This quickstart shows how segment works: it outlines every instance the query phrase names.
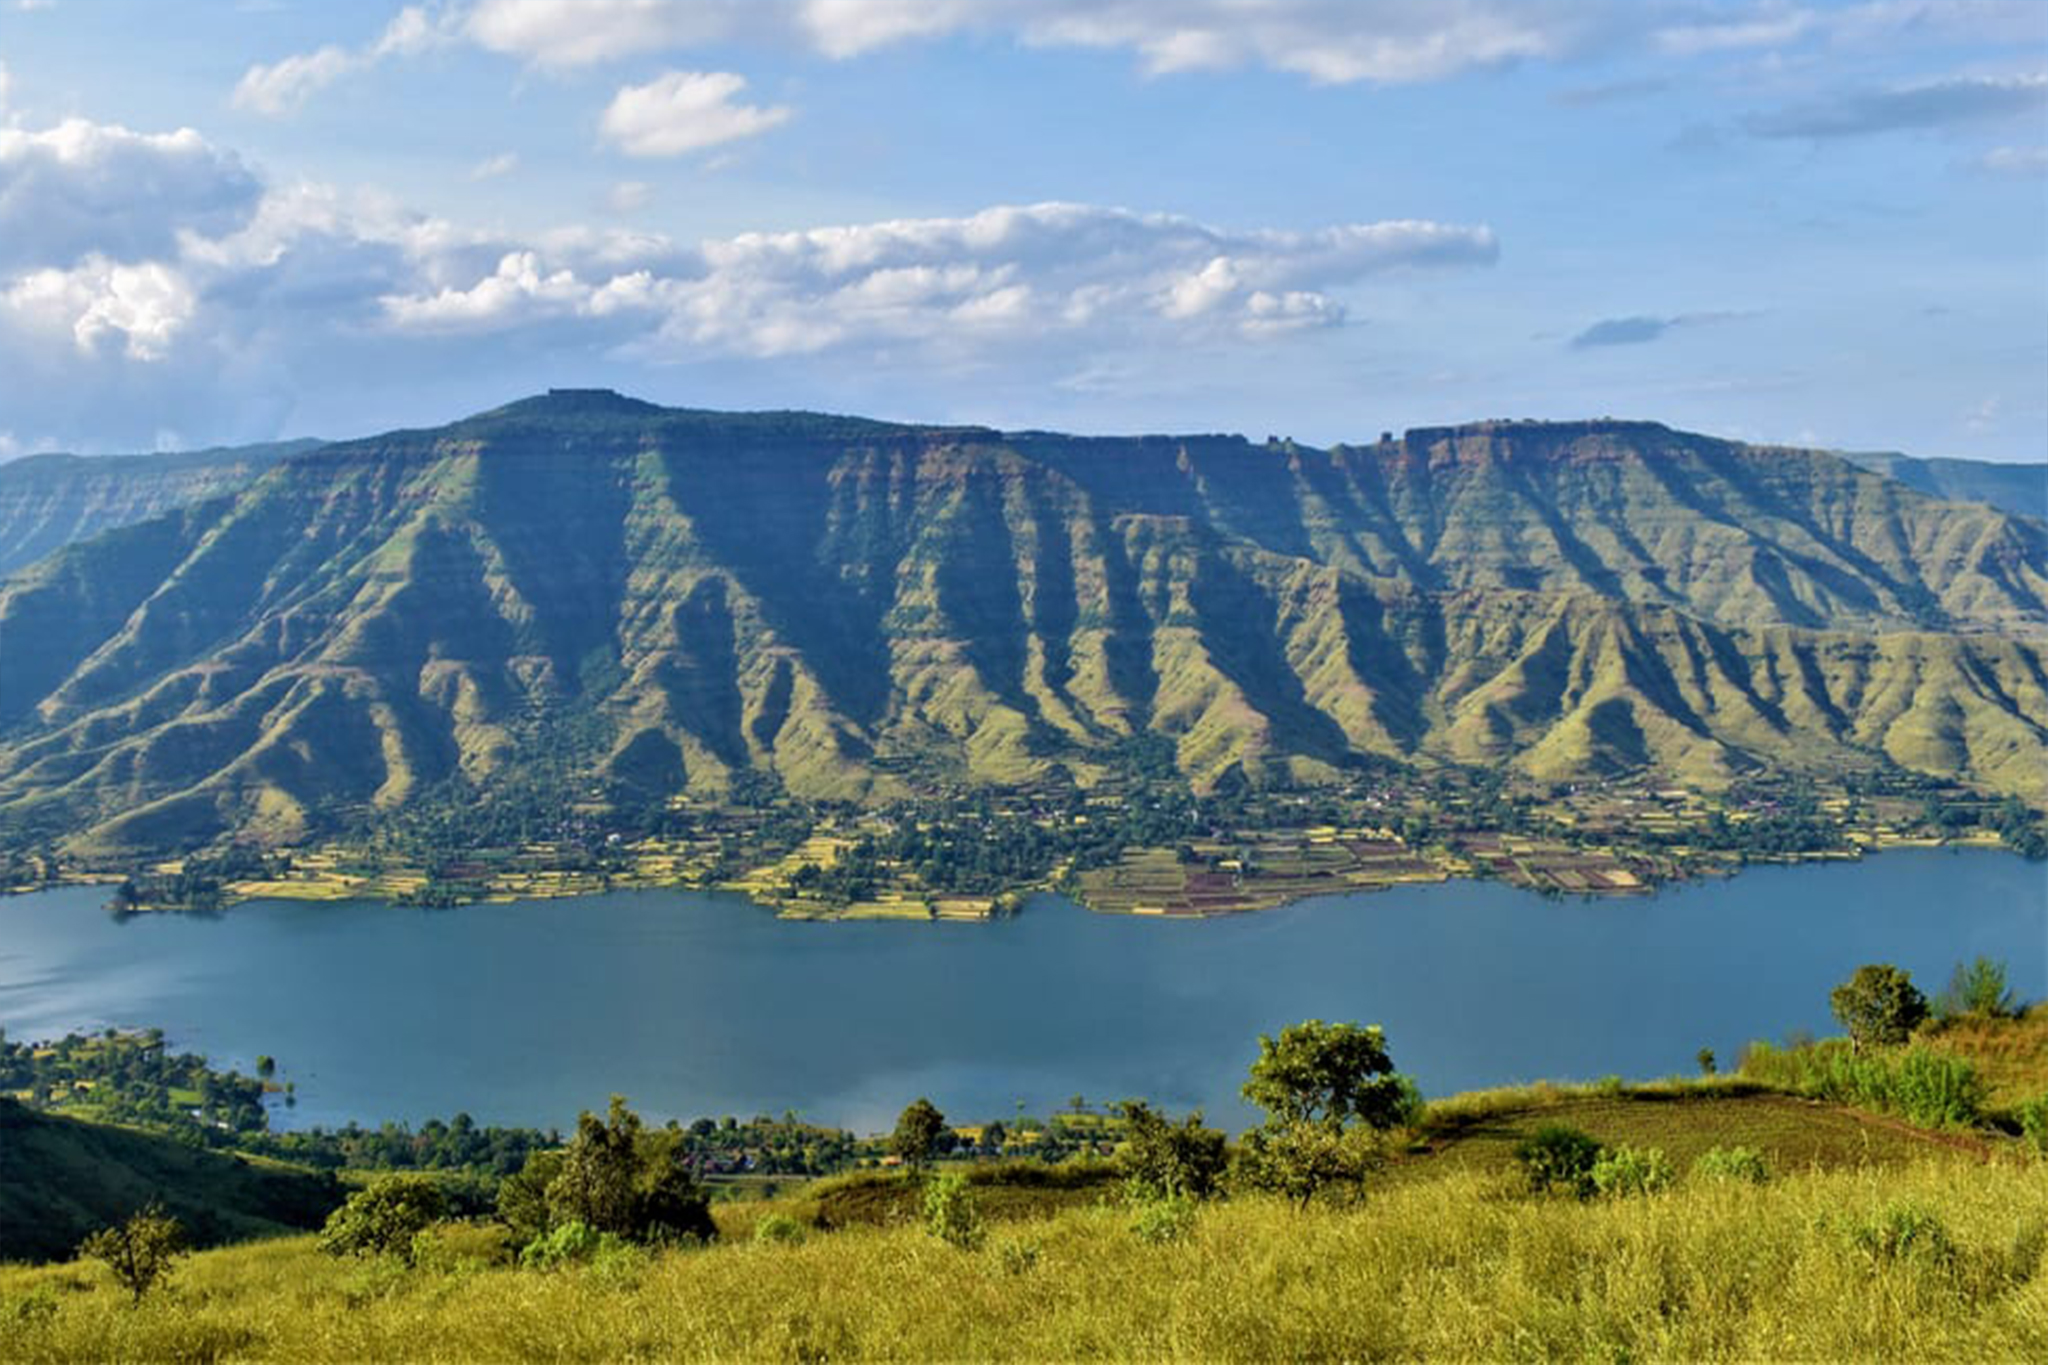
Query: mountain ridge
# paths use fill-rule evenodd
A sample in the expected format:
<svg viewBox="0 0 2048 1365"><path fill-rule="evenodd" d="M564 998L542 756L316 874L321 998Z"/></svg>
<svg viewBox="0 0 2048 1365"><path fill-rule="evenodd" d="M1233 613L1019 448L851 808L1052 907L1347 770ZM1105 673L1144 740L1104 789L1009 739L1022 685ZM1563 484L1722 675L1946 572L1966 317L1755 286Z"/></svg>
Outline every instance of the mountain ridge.
<svg viewBox="0 0 2048 1365"><path fill-rule="evenodd" d="M888 423L804 413L723 414L562 390L439 427L337 443L286 459L244 488L59 552L1 588L0 828L109 848L157 848L232 833L289 843L350 810L391 811L438 782L487 786L544 753L596 784L716 800L750 771L812 799L880 800L924 785L1096 781L1120 745L1157 736L1188 780L1322 781L1362 762L1507 764L1555 780L1642 766L1710 786L1757 767L1905 766L2048 802L2048 526L1982 506L1939 502L1826 453L1744 446L1645 423L1476 423L1328 450L1225 436L1107 438Z"/></svg>

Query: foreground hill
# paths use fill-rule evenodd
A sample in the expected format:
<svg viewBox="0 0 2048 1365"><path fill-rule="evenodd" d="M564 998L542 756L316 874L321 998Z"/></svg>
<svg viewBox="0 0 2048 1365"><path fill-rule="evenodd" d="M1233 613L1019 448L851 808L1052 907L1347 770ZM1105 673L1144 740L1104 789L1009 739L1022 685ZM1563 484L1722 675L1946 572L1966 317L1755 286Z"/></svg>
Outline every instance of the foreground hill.
<svg viewBox="0 0 2048 1365"><path fill-rule="evenodd" d="M20 1304L9 1351L18 1360L896 1360L1781 1359L1963 1361L2038 1359L2048 1340L2048 1279L2040 1237L2048 1199L2038 1168L1957 1158L1893 1170L1793 1172L1762 1186L1686 1182L1668 1194L1598 1203L1529 1198L1499 1176L1470 1171L1373 1192L1358 1209L1296 1207L1261 1197L1204 1206L1165 1236L1141 1237L1130 1211L1108 1203L999 1227L979 1252L947 1246L913 1223L778 1240L722 1242L707 1250L617 1254L547 1272L506 1267L491 1238L454 1232L415 1269L333 1260L304 1238L207 1253L176 1270L171 1287L132 1307L96 1266L0 1271L0 1304Z"/></svg>
<svg viewBox="0 0 2048 1365"><path fill-rule="evenodd" d="M196 1148L169 1136L35 1112L10 1099L0 1098L0 1261L61 1258L72 1254L86 1234L120 1221L152 1201L160 1203L202 1245L317 1227L341 1200L343 1192L330 1176Z"/></svg>
<svg viewBox="0 0 2048 1365"><path fill-rule="evenodd" d="M292 840L348 811L396 809L428 785L550 764L627 793L721 796L742 773L767 773L801 796L869 800L924 782L1017 783L1069 774L1088 782L1139 736L1158 736L1197 787L1227 778L1315 780L1369 759L1506 765L1554 780L1646 766L1706 786L1762 765L1814 769L1896 764L2048 802L2048 523L1926 496L1825 453L1744 446L1643 423L1481 423L1326 451L1226 437L1091 439L826 417L662 409L605 392L560 391L441 428L333 445L283 461L245 489L71 547L0 587L0 828L103 850L162 848L235 831Z"/></svg>
<svg viewBox="0 0 2048 1365"><path fill-rule="evenodd" d="M280 459L318 446L316 441L296 441L173 454L117 456L36 455L0 464L0 578L71 543L153 517L178 506L239 489Z"/></svg>

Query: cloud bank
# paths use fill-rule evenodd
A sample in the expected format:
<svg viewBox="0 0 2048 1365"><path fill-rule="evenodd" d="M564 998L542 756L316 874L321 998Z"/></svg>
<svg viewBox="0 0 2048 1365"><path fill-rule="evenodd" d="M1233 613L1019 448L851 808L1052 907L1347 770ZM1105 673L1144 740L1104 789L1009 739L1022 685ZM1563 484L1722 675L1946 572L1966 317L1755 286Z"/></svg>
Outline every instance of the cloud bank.
<svg viewBox="0 0 2048 1365"><path fill-rule="evenodd" d="M205 411L251 391L288 407L297 392L427 372L491 373L512 362L544 367L563 359L646 366L791 359L852 370L997 365L1024 372L1101 362L1130 347L1255 347L1345 321L1345 289L1367 278L1423 269L1485 267L1499 250L1489 228L1411 220L1351 223L1311 231L1225 230L1183 217L1069 202L995 207L963 216L857 223L682 243L655 235L575 229L523 241L463 229L369 195L344 195L317 185L265 186L235 157L188 130L157 136L75 120L44 131L0 130L0 366L22 378L8 424L26 440L60 439L75 418L65 394L93 394L96 410ZM619 136L648 138L655 153L679 149L656 116ZM716 86L711 105L729 108L737 87Z"/></svg>

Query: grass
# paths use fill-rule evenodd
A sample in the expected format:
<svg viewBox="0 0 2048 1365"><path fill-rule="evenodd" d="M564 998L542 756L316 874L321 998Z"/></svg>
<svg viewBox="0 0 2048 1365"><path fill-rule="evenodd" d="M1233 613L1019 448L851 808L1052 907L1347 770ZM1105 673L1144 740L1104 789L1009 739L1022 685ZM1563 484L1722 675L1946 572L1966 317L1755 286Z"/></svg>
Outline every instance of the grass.
<svg viewBox="0 0 2048 1365"><path fill-rule="evenodd" d="M2048 1268L2042 1254L2048 1190L2039 1167L1938 1157L1898 1168L1867 1167L1787 1177L1762 1186L1682 1181L1672 1193L1593 1203L1527 1197L1479 1169L1382 1189L1353 1210L1310 1209L1250 1198L1202 1208L1181 1238L1144 1241L1120 1207L1075 1209L993 1230L985 1251L957 1251L909 1224L856 1228L788 1243L732 1239L706 1250L620 1257L548 1274L489 1265L490 1255L441 1257L420 1270L324 1257L303 1237L197 1255L177 1270L172 1287L133 1309L97 1266L0 1269L0 1304L10 1361L602 1360L1495 1358L2040 1360L2048 1350Z"/></svg>
<svg viewBox="0 0 2048 1365"><path fill-rule="evenodd" d="M1928 1048L1962 1057L1972 1063L1987 1086L1987 1109L2006 1112L2031 1099L2048 1094L2048 1002L2035 1003L2018 1021L1971 1015L1924 1026L1916 1040Z"/></svg>

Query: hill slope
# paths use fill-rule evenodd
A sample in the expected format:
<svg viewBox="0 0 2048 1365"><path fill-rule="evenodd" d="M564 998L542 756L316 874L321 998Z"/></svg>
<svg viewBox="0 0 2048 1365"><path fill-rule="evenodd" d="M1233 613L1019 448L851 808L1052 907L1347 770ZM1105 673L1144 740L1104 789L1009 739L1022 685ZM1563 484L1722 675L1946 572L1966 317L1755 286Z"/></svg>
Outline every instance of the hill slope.
<svg viewBox="0 0 2048 1365"><path fill-rule="evenodd" d="M247 488L69 548L0 588L0 824L104 848L157 847L233 829L290 839L346 808L394 808L426 784L545 760L625 791L718 795L743 771L769 771L798 794L862 800L932 777L1009 784L1069 772L1085 782L1134 735L1160 735L1197 785L1235 773L1316 778L1368 757L1502 764L1555 778L1647 765L1708 785L1760 764L1833 767L1891 762L2048 800L2048 524L1925 496L1824 453L1754 448L1639 423L1479 424L1330 452L1223 437L1089 439L812 416L667 410L602 392L557 392L445 427L325 447L283 462Z"/></svg>
<svg viewBox="0 0 2048 1365"><path fill-rule="evenodd" d="M169 1137L35 1112L10 1099L0 1098L0 1261L57 1259L70 1256L88 1233L120 1221L152 1201L161 1203L201 1245L318 1227L345 1194L332 1177L193 1148Z"/></svg>
<svg viewBox="0 0 2048 1365"><path fill-rule="evenodd" d="M1861 467L1880 473L1919 491L1948 500L1985 503L2010 513L2048 519L2048 463L2003 463L1947 458L1919 458L1891 452L1845 452L1845 457Z"/></svg>
<svg viewBox="0 0 2048 1365"><path fill-rule="evenodd" d="M36 455L0 464L0 578L68 544L164 513L173 507L240 488L279 459L318 446L316 441L288 442L176 454L117 456Z"/></svg>

